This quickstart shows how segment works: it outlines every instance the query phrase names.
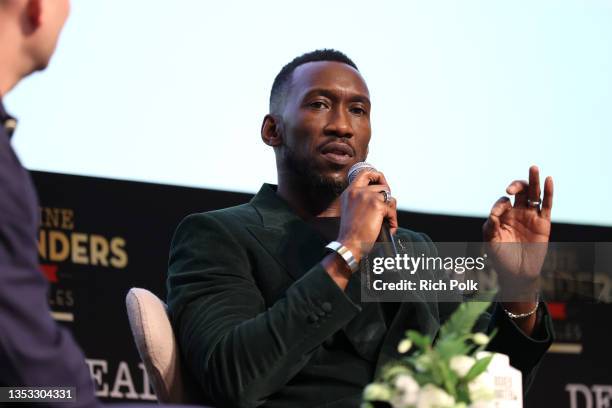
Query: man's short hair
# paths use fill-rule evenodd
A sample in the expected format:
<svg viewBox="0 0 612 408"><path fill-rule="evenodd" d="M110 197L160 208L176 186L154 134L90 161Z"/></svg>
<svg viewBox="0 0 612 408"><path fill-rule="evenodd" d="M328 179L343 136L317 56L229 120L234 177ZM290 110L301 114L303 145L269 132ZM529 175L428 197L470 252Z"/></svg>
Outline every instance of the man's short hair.
<svg viewBox="0 0 612 408"><path fill-rule="evenodd" d="M299 66L309 62L324 61L340 62L349 65L358 71L356 64L347 56L342 52L332 49L320 49L300 55L284 66L275 78L271 89L269 105L270 113L274 113L279 114L283 106L285 96L288 91L292 75L295 69Z"/></svg>

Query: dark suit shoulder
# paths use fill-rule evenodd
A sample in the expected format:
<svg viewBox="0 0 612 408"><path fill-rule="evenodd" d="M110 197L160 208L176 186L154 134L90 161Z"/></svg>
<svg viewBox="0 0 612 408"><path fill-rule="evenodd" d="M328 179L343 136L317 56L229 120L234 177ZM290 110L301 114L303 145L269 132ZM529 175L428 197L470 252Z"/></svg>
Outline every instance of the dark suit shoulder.
<svg viewBox="0 0 612 408"><path fill-rule="evenodd" d="M241 230L248 225L261 225L260 217L257 212L250 203L240 205L216 210L190 214L183 219L176 228L173 241L185 236L190 235L194 232L199 232L212 229L222 231L235 233L237 230Z"/></svg>
<svg viewBox="0 0 612 408"><path fill-rule="evenodd" d="M247 203L231 207L198 213L189 215L184 221L191 218L200 219L211 219L221 223L224 225L230 224L249 225L256 224L261 225L261 218L254 207L249 203Z"/></svg>

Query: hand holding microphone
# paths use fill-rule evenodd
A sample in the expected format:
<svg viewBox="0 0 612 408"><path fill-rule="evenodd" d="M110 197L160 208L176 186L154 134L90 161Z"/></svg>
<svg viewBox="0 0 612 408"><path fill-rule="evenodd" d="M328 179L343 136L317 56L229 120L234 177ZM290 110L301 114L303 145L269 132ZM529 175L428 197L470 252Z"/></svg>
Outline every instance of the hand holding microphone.
<svg viewBox="0 0 612 408"><path fill-rule="evenodd" d="M376 241L385 243L386 252L394 252L385 255L394 256L396 252L394 248L393 235L398 227L396 205L396 201L390 194L390 188L383 174L367 163L359 162L352 166L348 174L350 184L341 195L341 218L339 234L337 241L341 243L351 251L358 263L371 249Z"/></svg>

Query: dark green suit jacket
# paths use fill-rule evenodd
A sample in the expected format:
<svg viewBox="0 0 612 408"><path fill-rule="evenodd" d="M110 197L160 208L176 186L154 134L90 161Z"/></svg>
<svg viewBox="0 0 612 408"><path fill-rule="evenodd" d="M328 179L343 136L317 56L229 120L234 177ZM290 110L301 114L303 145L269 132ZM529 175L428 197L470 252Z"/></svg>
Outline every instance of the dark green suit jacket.
<svg viewBox="0 0 612 408"><path fill-rule="evenodd" d="M328 275L320 263L326 254L325 246L328 242L313 228L296 215L276 194L273 186L265 185L250 203L230 208L188 216L177 228L170 251L168 286L168 305L184 361L203 391L205 401L222 407L359 406L360 392L386 361L399 357L396 346L408 328L435 336L440 324L450 311L448 304L418 301L398 304L391 312L377 303L360 303L358 274L354 275L345 291L341 290ZM522 370L525 378L529 378L534 368L552 341L552 326L544 306L542 310L540 330L533 338L526 337L498 307L481 317L478 330L499 329L489 348L510 355L512 364ZM402 242L416 245L431 246L428 236L400 228L397 235Z"/></svg>

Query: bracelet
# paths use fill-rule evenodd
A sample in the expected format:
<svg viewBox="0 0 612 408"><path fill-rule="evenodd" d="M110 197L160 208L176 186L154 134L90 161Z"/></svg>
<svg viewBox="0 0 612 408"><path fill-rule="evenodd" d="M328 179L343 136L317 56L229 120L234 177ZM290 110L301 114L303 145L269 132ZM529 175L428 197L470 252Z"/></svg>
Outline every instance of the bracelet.
<svg viewBox="0 0 612 408"><path fill-rule="evenodd" d="M339 242L335 241L332 241L325 247L335 252L345 261L352 273L353 273L357 270L359 265L351 251L346 247Z"/></svg>
<svg viewBox="0 0 612 408"><path fill-rule="evenodd" d="M505 313L512 319L520 319L528 317L534 314L538 310L540 302L539 299L539 295L536 294L536 306L531 310L529 312L517 314L513 313L502 307Z"/></svg>

